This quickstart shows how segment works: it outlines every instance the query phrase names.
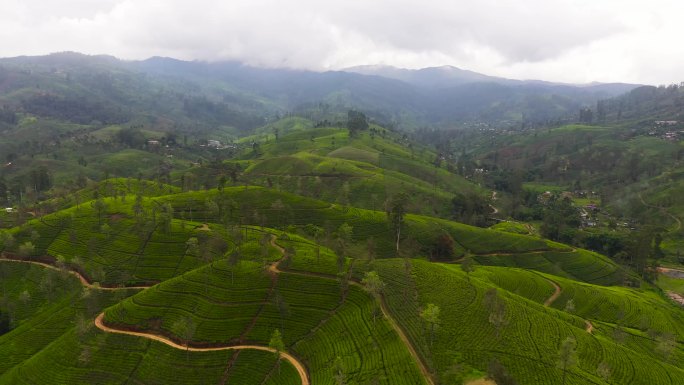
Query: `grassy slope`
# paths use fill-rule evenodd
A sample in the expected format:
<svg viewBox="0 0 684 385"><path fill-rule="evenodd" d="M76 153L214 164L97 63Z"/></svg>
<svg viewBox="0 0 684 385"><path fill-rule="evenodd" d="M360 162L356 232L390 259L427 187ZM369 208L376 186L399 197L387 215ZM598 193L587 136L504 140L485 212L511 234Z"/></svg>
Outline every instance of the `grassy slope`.
<svg viewBox="0 0 684 385"><path fill-rule="evenodd" d="M484 371L491 358L499 359L519 383L552 384L560 383L562 373L557 366L558 347L565 337L572 336L578 341L578 365L571 370L568 380L570 384L605 383L595 372L599 363L606 362L612 371L611 383L684 383L684 372L679 368L684 361L682 346L678 344L673 354L667 359L653 354L656 342L644 336L644 330L630 331L625 344L613 340L610 326L602 324L592 334L586 333L584 319L537 303L552 290L543 278L524 272L505 271L503 278L494 268L484 268L469 278L456 266L431 264L423 261L413 261L408 276L402 262L394 260L377 261L375 267L388 284L387 301L394 314L419 348L439 377L446 378L454 362ZM515 292L498 290L505 304L508 323L497 338L495 329L488 320L488 312L483 302L484 292L495 286L486 278L491 275L499 281L509 281L505 286ZM610 293L611 289L598 288L606 298L616 301L627 312L650 312L654 298L647 293L632 293L633 301L622 301L623 293ZM417 315L427 303L437 304L442 310L440 323L431 348L424 324ZM573 296L578 304L578 315L602 318L601 314L591 313L591 293L576 291ZM678 310L661 299L658 303L661 311L651 319L665 317L680 330L684 320L672 314Z"/></svg>
<svg viewBox="0 0 684 385"><path fill-rule="evenodd" d="M259 187L234 187L219 191L215 190L181 193L142 200L147 214L139 216L147 218L140 226L133 208L135 199L130 196L104 199L107 213L99 220L91 201L32 221L23 227L11 230L17 240L11 250L30 240L36 245L35 256L47 254L80 265L87 276L105 284L157 282L167 279L199 266L201 262L198 253L188 254L185 242L192 237L201 237L208 234L197 228L202 222L223 223L227 218L230 223L252 224L270 227L290 226L296 229L312 224L329 229L331 237L343 223L353 226L351 256L362 257L367 253L365 247L367 240L373 237L377 256L383 258L395 256L394 244L395 237L388 224L385 213L337 205ZM617 265L603 256L528 236L478 228L435 218L409 214L406 218L403 233L411 235L402 241L402 248L413 257L428 258L437 237L446 232L456 241L454 259L470 252L480 264L531 268L548 273L599 284L616 284L624 278ZM153 212L159 213L162 205L167 203L174 207L174 216L168 233L161 231L160 224L150 220ZM221 206L218 212L212 212L207 204L207 200L212 200ZM224 231L216 233L230 243L229 235ZM253 234L252 245L257 248L258 235ZM102 224L107 224L108 230L101 230ZM36 239L31 238L34 233L40 236Z"/></svg>
<svg viewBox="0 0 684 385"><path fill-rule="evenodd" d="M449 233L456 242L456 257L463 255L467 251L475 255L476 260L483 264L522 266L590 282L613 285L621 280L621 274L617 265L602 255L582 250L573 250L567 246L546 241L533 237L474 227L435 218L416 215L407 215L405 232L418 244L410 249L413 257L420 255L426 258L437 236L445 232ZM177 211L192 212L195 220L216 221L216 217L207 212L204 203L207 197L219 201L239 202L240 207L233 210L233 221L238 220L238 212L246 213L241 220L273 227L285 224L299 226L313 224L335 230L345 222L353 227L353 240L362 246L371 236L374 240L378 257L394 257L394 237L389 227L384 213L330 204L268 189L251 188L228 188L220 192L186 193L160 198L159 202L170 202ZM285 208L276 210L272 206L279 201ZM360 257L365 253L360 249L355 256ZM254 219L253 213L258 213L258 219Z"/></svg>
<svg viewBox="0 0 684 385"><path fill-rule="evenodd" d="M180 317L191 316L198 328L192 341L199 344L244 343L268 344L271 332L276 328L284 330L283 337L288 350L300 357L309 369L314 384L332 384L331 365L337 356L342 357L350 374L348 380L355 383L375 379L386 384L414 384L420 382L420 375L407 350L384 320L372 321L371 316L371 298L357 287L352 286L344 296L339 283L333 276L329 278L283 273L277 275L274 282L258 263L242 262L235 269L235 280L231 280L230 266L221 260L210 267L204 267L163 283L154 289L144 291L107 311L105 322L146 330L153 324L153 331L176 336L173 326Z"/></svg>
<svg viewBox="0 0 684 385"><path fill-rule="evenodd" d="M450 201L455 192L472 191L482 193L481 189L468 181L443 169L435 167L430 163L437 155L420 146L415 150L407 146L402 140L390 133L383 137L365 132L355 138L349 138L347 130L331 128L300 128L287 131L288 135L281 135L276 142L274 137L263 143L257 158L251 149L244 153L244 159L252 159L242 178L250 183L266 186L276 185L285 190L329 201L371 209L381 207L386 198L398 191L405 191L413 197L412 211L431 215L448 216L451 209Z"/></svg>
<svg viewBox="0 0 684 385"><path fill-rule="evenodd" d="M261 228L249 226L241 249L244 257L231 283L230 266L216 254L212 268L185 247L188 238L215 235L227 241L229 252L235 248L234 231L215 224L220 216L210 210L206 200L238 203L229 210L225 204L220 211L233 223L275 226L315 224L335 230L344 222L353 226L351 257L363 257L366 238L374 236L379 257L393 257L393 238L383 213L341 206L263 188L241 187L143 198L146 211L169 202L175 211L169 234L159 228L142 239L135 231L134 197L106 198L107 212L103 219L111 228L110 236L98 229L98 220L90 201L31 222L27 226L13 230L18 244L31 239L31 232L38 232L36 255L49 254L62 257L93 277L103 269L103 284L163 282L126 300L118 296L118 305L107 311L107 321L175 335L174 322L184 315L195 316L198 329L192 340L201 344L251 341L266 344L273 328L283 328L286 343L308 366L315 384L331 381L330 364L338 354L359 383L376 378L383 383L400 383L419 372L385 321L372 321L370 297L352 285L344 301L336 275L339 270L334 253L326 248L319 249L311 240L269 229L282 237L281 245L293 250L293 259L274 283L261 269L264 259L272 261L279 257L274 249L264 251ZM676 309L653 292L583 284L564 277L607 285L617 280L617 267L600 255L527 236L474 227L417 215L407 215L405 231L419 244L430 245L441 231L448 231L457 242L457 255L469 251L479 263L526 268L480 267L468 279L457 266L412 260L411 274L406 276L404 262L394 259L376 260L375 267L387 284L387 303L437 377L446 376L455 359L475 370L484 370L490 358L497 356L521 382L554 383L560 377L554 359L563 336L572 334L579 340L580 364L571 376L573 383L600 382L594 371L599 362L607 361L617 380L638 383L650 372L658 383L676 383L677 366L682 364L681 347L677 347L670 360L646 361L657 346L649 329L659 333L673 330L681 340L684 327ZM77 313L60 304L61 326L6 365L0 383L42 382L34 367L48 365L50 371L59 370L63 383L103 383L129 377L148 384L182 362L178 381L192 384L198 372L219 380L224 372L227 353L192 354L189 358L164 346L128 337L92 332L79 336L72 328ZM483 291L497 286L507 304L508 325L497 340L482 303ZM443 308L441 326L431 349L417 311L429 301ZM240 353L245 365L235 364L231 370L255 370L248 378L264 378L273 372L273 363L255 353L254 357ZM625 315L620 321L627 333L623 347L613 342L614 318L622 309ZM540 304L554 291L548 279L558 283L564 291L550 309ZM365 263L346 259L344 266L359 278ZM41 319L40 313L26 319L37 324L51 324L52 311ZM569 298L576 302L575 315L560 311ZM114 353L131 350L131 360L112 360ZM597 327L593 335L586 334L584 319L589 319ZM275 383L287 383L293 379L286 368ZM30 337L22 326L0 340L17 334ZM276 305L275 297L283 298L285 312ZM597 304L607 304L609 310L597 310ZM208 231L198 228L204 222L210 223ZM325 276L301 276L302 271ZM67 350L65 361L55 357ZM12 350L22 345L11 342ZM152 359L160 354L165 360Z"/></svg>

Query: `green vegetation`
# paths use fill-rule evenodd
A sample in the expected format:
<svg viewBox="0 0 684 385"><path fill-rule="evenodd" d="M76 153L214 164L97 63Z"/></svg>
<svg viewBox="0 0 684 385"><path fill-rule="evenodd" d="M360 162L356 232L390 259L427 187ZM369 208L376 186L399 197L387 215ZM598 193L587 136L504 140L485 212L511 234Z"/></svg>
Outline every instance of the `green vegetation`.
<svg viewBox="0 0 684 385"><path fill-rule="evenodd" d="M0 215L0 384L320 384L453 385L487 376L501 384L684 384L684 314L664 290L684 293L684 280L657 274L660 263L676 268L682 262L682 146L658 120L670 118L678 90L646 92L656 103L645 121L632 96L598 103L596 114L583 107L580 124L556 125L537 105L564 112L566 101L547 97L530 107L521 125L515 103L479 111L500 124L473 123L474 128L447 132L425 128L409 134L381 124L370 111L307 101L293 113L286 100L199 76L173 82L174 66L153 61L138 65L169 68L146 77L130 66L98 57L83 65L68 53L46 59L70 62L75 66L34 64L27 73L20 62L0 66L2 80L0 200L7 208ZM322 100L365 97L333 89L319 94ZM410 120L420 115L420 105L400 113ZM378 110L378 115L393 120L399 115ZM625 103L624 119L615 109Z"/></svg>
<svg viewBox="0 0 684 385"><path fill-rule="evenodd" d="M412 341L440 379L446 382L460 373L467 373L473 368L485 371L488 362L497 359L519 383L561 383L565 372L557 366L559 348L567 337L573 337L577 344L577 366L568 365L566 382L570 384L605 383L596 373L597 368L603 361L610 369L612 383L679 383L680 366L684 357L680 351L654 357L652 353L659 339L658 333L673 333L681 339L683 320L679 312L672 312L672 305L659 296L628 289L615 289L583 284L573 284L582 287L593 288L593 292L580 293L570 286L563 286L564 296L554 302L560 308L564 298L573 298L579 305L575 315L541 305L545 296L553 293L553 288L545 278L522 270L487 267L479 267L470 279L456 266L434 264L413 260L408 270L400 260L375 261L375 266L383 280L388 283L386 299L392 313L408 333ZM501 326L497 327L486 304L486 297L493 287L503 288L497 296L504 305ZM631 327L626 320L641 316L654 321L661 319L668 325L666 331L648 332L648 326ZM421 314L431 305L440 307L439 323L432 336ZM615 338L615 319L609 315L627 313L622 329L627 336L623 341ZM604 313L591 313L590 309L603 311L602 307L595 304L608 299L619 300L625 296L632 298L606 309ZM602 322L590 334L586 330L585 317L595 323ZM654 305L663 310L656 315L651 313ZM611 293L612 290L624 290L626 293ZM559 280L570 285L575 281ZM604 293L599 298L595 292Z"/></svg>

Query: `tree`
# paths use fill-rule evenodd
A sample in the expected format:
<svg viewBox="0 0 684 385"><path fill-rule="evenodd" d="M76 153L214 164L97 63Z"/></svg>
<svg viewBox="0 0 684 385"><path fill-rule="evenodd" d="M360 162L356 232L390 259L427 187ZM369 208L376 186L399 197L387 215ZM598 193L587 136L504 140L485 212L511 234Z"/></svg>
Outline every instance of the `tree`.
<svg viewBox="0 0 684 385"><path fill-rule="evenodd" d="M96 211L98 222L98 227L102 226L102 221L103 217L106 212L107 208L107 206L103 199L100 197L93 202L93 207Z"/></svg>
<svg viewBox="0 0 684 385"><path fill-rule="evenodd" d="M278 310L281 320L281 327L284 331L284 320L290 314L289 308L284 298L278 289L276 289L273 299L274 304Z"/></svg>
<svg viewBox="0 0 684 385"><path fill-rule="evenodd" d="M611 375L611 371L610 367L608 363L604 361L602 361L598 366L596 371L598 376L602 378L605 382L609 381Z"/></svg>
<svg viewBox="0 0 684 385"><path fill-rule="evenodd" d="M19 256L23 257L27 257L33 254L35 250L35 247L33 243L29 241L27 241L20 245L18 251Z"/></svg>
<svg viewBox="0 0 684 385"><path fill-rule="evenodd" d="M187 359L189 362L189 344L193 337L196 330L196 326L192 318L188 316L184 316L173 324L173 329L186 346L186 353Z"/></svg>
<svg viewBox="0 0 684 385"><path fill-rule="evenodd" d="M279 329L275 329L272 333L269 343L269 347L275 351L277 360L278 369L280 374L280 366L281 352L285 350L285 347L283 342L281 333Z"/></svg>
<svg viewBox="0 0 684 385"><path fill-rule="evenodd" d="M396 255L399 256L400 244L401 231L407 209L406 207L408 203L409 199L408 195L404 193L398 193L391 197L386 203L386 213L391 227L396 236Z"/></svg>
<svg viewBox="0 0 684 385"><path fill-rule="evenodd" d="M490 363L487 371L488 377L495 381L496 385L517 385L517 383L510 375L505 368L497 359L493 359Z"/></svg>
<svg viewBox="0 0 684 385"><path fill-rule="evenodd" d="M2 250L5 250L14 246L15 242L15 239L13 235L7 231L3 231L1 232L0 233L0 242L2 242Z"/></svg>
<svg viewBox="0 0 684 385"><path fill-rule="evenodd" d="M43 275L39 283L39 288L45 295L48 301L51 302L53 297L55 286L55 284L52 273L49 271Z"/></svg>
<svg viewBox="0 0 684 385"><path fill-rule="evenodd" d="M48 190L52 185L50 172L43 166L41 166L36 169L30 171L29 175L30 183L33 188L35 192L39 192Z"/></svg>
<svg viewBox="0 0 684 385"><path fill-rule="evenodd" d="M572 337L567 337L562 343L560 347L558 364L559 368L563 371L562 384L564 385L566 382L567 371L577 363L576 340Z"/></svg>
<svg viewBox="0 0 684 385"><path fill-rule="evenodd" d="M141 148L145 144L146 140L145 136L139 128L130 127L126 127L119 130L116 134L116 139L122 144L128 146L132 148Z"/></svg>
<svg viewBox="0 0 684 385"><path fill-rule="evenodd" d="M276 224L280 226L281 220L281 214L286 208L285 204L283 203L281 199L278 199L271 204L271 208L276 212Z"/></svg>
<svg viewBox="0 0 684 385"><path fill-rule="evenodd" d="M508 321L506 317L506 305L502 298L499 297L496 287L485 291L484 303L490 314L488 320L495 328L497 340L499 338L502 328L508 324Z"/></svg>
<svg viewBox="0 0 684 385"><path fill-rule="evenodd" d="M79 341L83 342L86 336L91 329L93 324L87 317L82 314L78 314L75 320L75 328L76 336L78 337Z"/></svg>
<svg viewBox="0 0 684 385"><path fill-rule="evenodd" d="M105 223L100 226L100 232L104 235L109 239L114 233L113 229L106 223Z"/></svg>
<svg viewBox="0 0 684 385"><path fill-rule="evenodd" d="M346 376L347 378L346 367L341 357L337 356L334 360L332 370L333 374L333 378L334 378L337 385L346 385L347 383Z"/></svg>
<svg viewBox="0 0 684 385"><path fill-rule="evenodd" d="M24 305L27 305L30 300L31 300L31 296L29 292L26 290L25 290L20 293L19 298L20 302Z"/></svg>
<svg viewBox="0 0 684 385"><path fill-rule="evenodd" d="M455 242L451 235L446 232L444 232L438 236L435 242L433 252L433 258L439 261L449 261L453 258L454 254L454 250Z"/></svg>
<svg viewBox="0 0 684 385"><path fill-rule="evenodd" d="M353 227L345 222L338 228L337 232L338 238L342 240L346 243L350 242L352 238L353 232Z"/></svg>
<svg viewBox="0 0 684 385"><path fill-rule="evenodd" d="M461 263L461 268L466 274L469 283L469 279L470 273L474 271L475 269L474 261L470 253L466 253Z"/></svg>
<svg viewBox="0 0 684 385"><path fill-rule="evenodd" d="M367 130L369 126L366 115L361 112L353 110L348 110L348 116L347 127L349 131L349 136L353 137L357 136L360 131Z"/></svg>
<svg viewBox="0 0 684 385"><path fill-rule="evenodd" d="M657 345L655 349L657 353L663 357L666 361L670 360L672 354L677 346L677 342L675 336L670 333L664 333L656 338Z"/></svg>
<svg viewBox="0 0 684 385"><path fill-rule="evenodd" d="M373 237L369 237L367 240L367 246L366 244L368 262L372 265L375 260L377 254L375 241Z"/></svg>
<svg viewBox="0 0 684 385"><path fill-rule="evenodd" d="M421 310L420 317L430 326L430 346L432 347L434 336L434 332L435 328L440 322L440 307L432 303L428 303L425 309Z"/></svg>
<svg viewBox="0 0 684 385"><path fill-rule="evenodd" d="M385 285L379 276L377 272L373 271L365 272L365 275L361 282L364 287L375 299L373 309L373 320L375 321L377 314L377 302L384 289Z"/></svg>
<svg viewBox="0 0 684 385"><path fill-rule="evenodd" d="M207 198L205 202L205 206L208 212L211 216L213 218L218 218L220 212L220 208L216 201L212 200L214 199Z"/></svg>
<svg viewBox="0 0 684 385"><path fill-rule="evenodd" d="M574 301L573 299L569 299L566 303L565 308L564 306L564 311L570 313L574 313L575 311L575 306Z"/></svg>
<svg viewBox="0 0 684 385"><path fill-rule="evenodd" d="M186 254L189 255L193 256L197 256L200 250L199 246L199 242L197 238L196 237L192 237L187 240L185 244L186 246Z"/></svg>
<svg viewBox="0 0 684 385"><path fill-rule="evenodd" d="M579 119L580 123L585 123L589 124L592 123L593 119L593 113L592 109L586 107L579 110Z"/></svg>
<svg viewBox="0 0 684 385"><path fill-rule="evenodd" d="M234 272L239 263L240 259L240 252L239 248L236 247L234 250L229 253L228 258L228 265L230 266L231 278L231 284L234 284Z"/></svg>
<svg viewBox="0 0 684 385"><path fill-rule="evenodd" d="M174 210L172 205L169 203L167 203L162 206L162 209L159 218L160 225L164 234L169 234L171 231L171 225L172 223Z"/></svg>

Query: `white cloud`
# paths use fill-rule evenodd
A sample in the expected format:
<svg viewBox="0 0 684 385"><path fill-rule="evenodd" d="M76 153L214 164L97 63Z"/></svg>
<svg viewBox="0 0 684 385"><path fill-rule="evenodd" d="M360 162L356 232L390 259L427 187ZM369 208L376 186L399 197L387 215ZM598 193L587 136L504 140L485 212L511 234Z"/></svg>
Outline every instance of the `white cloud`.
<svg viewBox="0 0 684 385"><path fill-rule="evenodd" d="M684 24L680 20L684 6L675 0L653 0L647 3L635 0L463 0L459 1L349 0L332 3L309 0L228 0L4 0L0 20L0 56L47 53L68 50L94 54L104 53L130 59L142 59L155 55L204 60L240 60L254 65L316 69L337 69L352 65L381 63L412 68L447 64L500 76L579 82L596 80L665 83L684 80L684 73L678 64L684 61L684 46L677 42L678 36L684 36Z"/></svg>

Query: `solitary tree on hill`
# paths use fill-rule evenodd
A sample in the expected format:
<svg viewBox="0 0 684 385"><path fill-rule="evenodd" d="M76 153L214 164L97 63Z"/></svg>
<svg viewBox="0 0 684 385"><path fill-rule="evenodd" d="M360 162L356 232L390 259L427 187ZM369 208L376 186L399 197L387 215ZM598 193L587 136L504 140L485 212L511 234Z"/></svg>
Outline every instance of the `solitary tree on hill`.
<svg viewBox="0 0 684 385"><path fill-rule="evenodd" d="M396 236L396 255L399 256L400 246L401 230L404 223L404 217L407 211L407 207L409 199L408 195L405 193L398 193L390 198L386 203L386 213L391 227Z"/></svg>
<svg viewBox="0 0 684 385"><path fill-rule="evenodd" d="M430 346L432 347L434 336L434 332L435 328L440 322L440 307L432 303L429 303L424 310L421 311L420 316L429 326L430 336Z"/></svg>
<svg viewBox="0 0 684 385"><path fill-rule="evenodd" d="M379 276L377 272L373 271L368 271L365 275L361 283L366 289L374 298L374 303L372 315L373 315L373 320L375 321L378 312L377 306L377 302L381 300L380 297L384 289L385 285Z"/></svg>
<svg viewBox="0 0 684 385"><path fill-rule="evenodd" d="M367 239L367 243L366 247L367 251L367 256L369 264L372 264L375 260L377 251L376 250L376 245L373 237L372 236Z"/></svg>
<svg viewBox="0 0 684 385"><path fill-rule="evenodd" d="M569 313L574 313L575 311L575 304L573 299L569 299L566 303L566 304L563 310Z"/></svg>
<svg viewBox="0 0 684 385"><path fill-rule="evenodd" d="M181 340L182 340L186 347L186 360L189 361L189 344L192 339L194 335L196 330L196 326L192 318L188 316L185 316L175 322L173 326L173 331L174 329Z"/></svg>
<svg viewBox="0 0 684 385"><path fill-rule="evenodd" d="M611 375L611 371L610 367L608 363L604 361L602 361L598 366L596 372L597 370L597 375L607 382L609 381Z"/></svg>
<svg viewBox="0 0 684 385"><path fill-rule="evenodd" d="M187 240L185 244L186 246L186 255L197 256L198 256L200 250L199 246L199 242L197 238L196 237L192 237Z"/></svg>
<svg viewBox="0 0 684 385"><path fill-rule="evenodd" d="M15 239L13 235L7 231L3 231L1 232L0 233L0 242L2 242L2 249L3 251L14 246L15 242Z"/></svg>
<svg viewBox="0 0 684 385"><path fill-rule="evenodd" d="M170 203L168 203L162 206L161 214L159 216L160 225L162 230L164 234L169 234L171 231L171 226L173 218L174 209Z"/></svg>
<svg viewBox="0 0 684 385"><path fill-rule="evenodd" d="M444 232L438 236L435 242L433 250L433 258L439 261L448 261L452 259L454 254L454 250L455 242L451 235L446 232Z"/></svg>
<svg viewBox="0 0 684 385"><path fill-rule="evenodd" d="M558 364L559 368L563 371L562 383L563 385L566 383L567 371L577 363L576 340L572 337L567 337L562 343L559 352L559 359Z"/></svg>
<svg viewBox="0 0 684 385"><path fill-rule="evenodd" d="M474 261L470 253L466 253L461 263L461 268L466 274L468 282L469 282L469 278L471 272L472 273L475 269Z"/></svg>
<svg viewBox="0 0 684 385"><path fill-rule="evenodd" d="M487 370L488 377L493 380L494 380L497 385L517 385L517 383L510 375L505 368L497 359L493 359L490 363Z"/></svg>
<svg viewBox="0 0 684 385"><path fill-rule="evenodd" d="M20 245L18 250L18 254L22 257L27 257L34 253L35 249L35 247L33 243L29 241L27 241Z"/></svg>
<svg viewBox="0 0 684 385"><path fill-rule="evenodd" d="M333 374L333 378L334 378L337 385L347 385L347 373L346 366L343 361L341 357L337 356L333 364L332 370Z"/></svg>
<svg viewBox="0 0 684 385"><path fill-rule="evenodd" d="M275 329L272 333L269 343L269 347L275 350L277 361L277 365L280 374L280 368L281 352L285 350L285 347L283 342L281 333L279 329Z"/></svg>
<svg viewBox="0 0 684 385"><path fill-rule="evenodd" d="M484 303L490 314L488 320L495 328L497 340L500 336L500 334L504 326L508 325L508 320L506 317L506 306L504 301L498 294L497 289L493 288L485 291Z"/></svg>
<svg viewBox="0 0 684 385"><path fill-rule="evenodd" d="M672 354L675 350L677 346L677 342L675 336L670 333L664 333L656 338L657 343L655 351L658 353L667 361L671 359Z"/></svg>
<svg viewBox="0 0 684 385"><path fill-rule="evenodd" d="M106 212L107 208L106 204L102 198L97 198L93 203L93 207L96 211L96 213L98 221L98 226L99 228L102 224L103 217Z"/></svg>

